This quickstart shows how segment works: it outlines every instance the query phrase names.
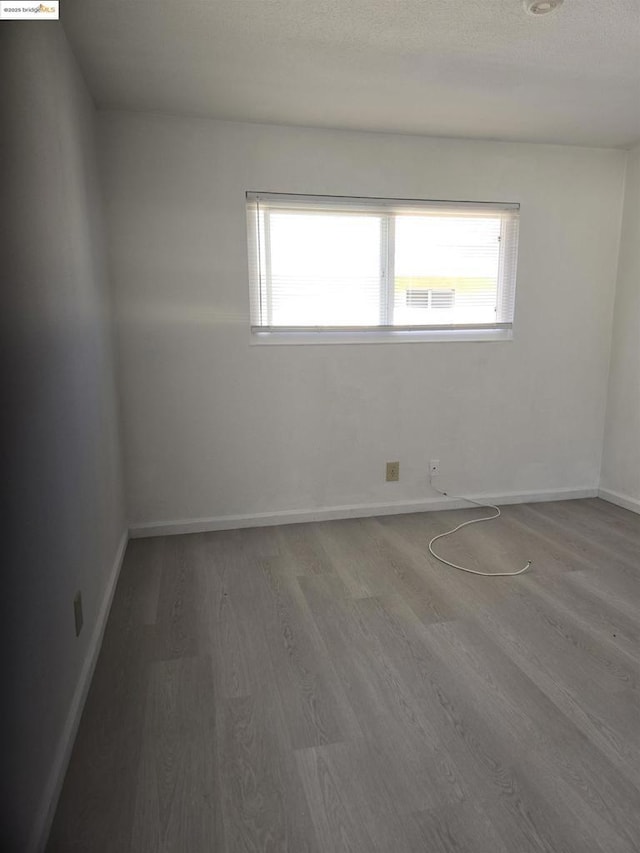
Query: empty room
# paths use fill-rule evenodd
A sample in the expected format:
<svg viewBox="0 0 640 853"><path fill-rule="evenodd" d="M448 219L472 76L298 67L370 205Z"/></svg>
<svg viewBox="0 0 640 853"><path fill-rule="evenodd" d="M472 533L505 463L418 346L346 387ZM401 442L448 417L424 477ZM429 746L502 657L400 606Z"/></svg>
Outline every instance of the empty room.
<svg viewBox="0 0 640 853"><path fill-rule="evenodd" d="M21 853L639 853L640 839L640 3L628 0L0 0L0 166L3 380L2 473L8 549L2 557L3 707L1 850Z"/></svg>

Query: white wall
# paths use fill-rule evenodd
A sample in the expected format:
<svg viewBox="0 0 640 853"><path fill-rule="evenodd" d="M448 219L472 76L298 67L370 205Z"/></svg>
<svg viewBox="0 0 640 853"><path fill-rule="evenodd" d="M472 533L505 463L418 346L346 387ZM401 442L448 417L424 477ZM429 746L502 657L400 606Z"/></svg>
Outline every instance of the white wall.
<svg viewBox="0 0 640 853"><path fill-rule="evenodd" d="M9 535L3 538L1 626L3 637L2 813L0 845L3 852L38 848L58 788L97 643L125 527L109 297L105 273L101 205L94 148L94 110L58 22L0 23L0 176L3 244L0 253L3 298L2 335L3 372L1 466L5 497L3 516ZM85 624L79 639L74 636L73 599L76 590L82 590Z"/></svg>
<svg viewBox="0 0 640 853"><path fill-rule="evenodd" d="M606 426L601 485L606 496L640 512L640 146L628 154L624 209L621 238L610 371Z"/></svg>
<svg viewBox="0 0 640 853"><path fill-rule="evenodd" d="M111 264L119 314L126 463L131 524L375 503L401 503L433 497L425 477L429 457L440 457L444 482L455 492L527 493L598 488L625 156L621 151L478 142L229 123L112 112L100 115ZM521 233L515 336L514 342L320 346L249 346L244 192L256 190L398 197L520 201ZM401 483L384 483L384 462L400 459Z"/></svg>

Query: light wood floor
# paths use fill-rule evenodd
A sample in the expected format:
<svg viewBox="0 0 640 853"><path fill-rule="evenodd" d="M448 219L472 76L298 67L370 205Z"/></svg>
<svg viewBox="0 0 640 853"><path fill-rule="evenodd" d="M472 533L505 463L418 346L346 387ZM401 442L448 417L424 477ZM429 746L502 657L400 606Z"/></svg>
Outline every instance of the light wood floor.
<svg viewBox="0 0 640 853"><path fill-rule="evenodd" d="M515 579L473 577L445 567L427 556L428 539L476 511L421 514L131 541L51 835L49 851L200 853L347 851L507 853L636 853L640 848L640 517L595 499L508 507L499 522L471 527L438 545L451 558L499 571L534 562L531 572Z"/></svg>

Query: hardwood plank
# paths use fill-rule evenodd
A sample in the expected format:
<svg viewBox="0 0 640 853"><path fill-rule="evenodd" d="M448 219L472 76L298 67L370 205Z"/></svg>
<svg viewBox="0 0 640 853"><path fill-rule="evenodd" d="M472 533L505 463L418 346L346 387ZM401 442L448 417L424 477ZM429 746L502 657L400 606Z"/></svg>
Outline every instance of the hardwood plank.
<svg viewBox="0 0 640 853"><path fill-rule="evenodd" d="M596 605L611 610L616 616L620 615L634 625L640 625L640 609L632 591L624 588L620 589L619 578L592 572L576 572L567 578L566 582L575 590L591 597Z"/></svg>
<svg viewBox="0 0 640 853"><path fill-rule="evenodd" d="M551 853L570 850L575 831L563 812L556 810L555 805L529 781L527 772L513 757L504 743L501 732L496 732L470 699L466 683L447 662L442 664L425 641L436 629L450 623L425 626L409 616L410 611L402 601L394 599L375 602L374 598L365 603L378 622L377 635L388 649L386 658L395 660L398 679L410 693L405 700L418 716L419 723L424 726L428 723L453 764L464 800L476 798L492 819L505 843L518 850L542 850ZM585 846L585 850L602 850L596 846Z"/></svg>
<svg viewBox="0 0 640 853"><path fill-rule="evenodd" d="M498 823L505 838L516 849L557 851L571 849L557 839L569 836L557 815L553 839L546 828L552 820L548 802L546 811L540 806L523 773L507 763L501 764L496 776L494 753L498 750L495 744L488 746L486 728L476 721L477 733L458 713L440 684L434 681L433 661L423 649L409 648L405 630L412 623L422 631L424 627L404 604L394 597L390 600L372 598L355 602L341 601L341 609L349 607L356 609L360 633L371 641L370 660L365 673L377 676L375 688L379 699L385 697L384 709L393 711L386 721L400 718L404 735L423 756L430 755L433 766L437 771L431 778L431 788L427 788L427 797L442 796L442 789L448 792L447 797L468 800L477 797L491 812L499 815ZM404 764L401 753L384 766L385 777L389 779L395 799L401 800L396 783L401 773L412 774L416 764ZM356 669L352 671L354 693L365 693L365 698L357 710L362 726L371 726L371 703L366 701L366 678L359 678ZM390 608L400 606L402 618L393 618ZM319 585L319 579L305 580L306 587ZM325 627L334 630L337 622L335 615ZM372 752L370 774L377 766ZM425 779L410 774L414 784ZM429 673L427 687L422 684L425 672ZM373 619L377 612L379 617L376 625ZM486 778L488 768L492 775Z"/></svg>
<svg viewBox="0 0 640 853"><path fill-rule="evenodd" d="M162 568L156 624L156 635L157 659L168 660L188 656L195 656L203 651L202 634L202 612L203 592L196 566L196 555L201 545L200 535L186 535L166 537L162 554Z"/></svg>
<svg viewBox="0 0 640 853"><path fill-rule="evenodd" d="M435 652L443 665L455 669L457 679L463 680L470 703L492 727L511 759L526 766L527 780L542 795L553 788L562 807L571 811L584 832L583 846L585 850L595 836L603 850L615 849L632 851L640 834L640 791L622 779L613 764L605 757L507 657L501 654L489 637L470 623L431 625L425 632L430 651Z"/></svg>
<svg viewBox="0 0 640 853"><path fill-rule="evenodd" d="M427 514L405 517L396 524L386 523L384 519L368 519L363 522L394 575L393 590L404 596L416 614L427 623L452 619L461 614L460 597L457 585L459 578L447 577L442 573L440 564L432 558L428 550L428 542L430 538L445 529L443 522L436 528L423 517Z"/></svg>
<svg viewBox="0 0 640 853"><path fill-rule="evenodd" d="M296 751L296 757L306 796L313 816L316 833L323 851L379 851L383 852L406 848L403 823L396 812L393 799L377 765L372 764L369 750L363 742L355 740L348 744L336 744Z"/></svg>
<svg viewBox="0 0 640 853"><path fill-rule="evenodd" d="M321 543L330 560L334 571L340 578L348 590L351 597L359 598L391 591L393 586L393 578L389 571L389 560L375 547L375 543L369 537L361 519L350 519L323 526L320 536Z"/></svg>
<svg viewBox="0 0 640 853"><path fill-rule="evenodd" d="M224 845L221 812L216 780L219 769L214 727L215 705L210 661L206 658L188 658L154 662L150 669L131 845L131 851L167 853L180 849L189 850L223 849Z"/></svg>
<svg viewBox="0 0 640 853"><path fill-rule="evenodd" d="M626 510L596 499L581 501L564 501L539 505L538 509L542 514L551 516L557 523L568 524L588 537L594 534L613 544L617 552L631 548L631 558L640 545L640 539L634 514Z"/></svg>
<svg viewBox="0 0 640 853"><path fill-rule="evenodd" d="M332 563L323 546L321 539L323 524L318 523L288 525L277 528L278 539L282 560L280 565L285 566L296 575L304 575L330 572L334 571Z"/></svg>
<svg viewBox="0 0 640 853"><path fill-rule="evenodd" d="M155 625L157 621L160 589L164 559L164 553L167 541L163 536L149 540L131 540L127 547L127 571L134 571L136 575L136 618L142 625Z"/></svg>
<svg viewBox="0 0 640 853"><path fill-rule="evenodd" d="M629 683L636 681L640 668L638 653L640 646L640 618L632 618L614 606L604 596L595 597L586 586L570 581L563 576L557 579L549 579L542 583L539 577L531 574L519 588L523 601L531 597L551 614L556 614L571 630L575 642L586 642L606 659L612 656L620 662L611 664L613 670L619 672L621 678Z"/></svg>
<svg viewBox="0 0 640 853"><path fill-rule="evenodd" d="M575 726L601 749L634 783L638 783L640 767L637 760L638 714L638 697L635 691L618 687L613 695L595 679L590 661L577 650L569 648L562 640L543 630L543 622L529 617L525 608L521 606L516 610L503 609L493 612L485 608L479 609L476 615L478 621L497 644L520 668L572 721Z"/></svg>
<svg viewBox="0 0 640 853"><path fill-rule="evenodd" d="M580 518L578 512L568 513L562 504L571 502L560 502L559 510L547 510L545 504L520 505L511 510L512 514L569 552L582 568L600 569L605 564L609 571L620 573L640 590L640 578L638 574L638 553L640 543L621 542L610 536L607 528L599 532L594 530L592 525Z"/></svg>
<svg viewBox="0 0 640 853"><path fill-rule="evenodd" d="M638 514L600 498L592 498L581 501L584 507L591 509L603 520L608 519L608 523L618 526L631 533L637 541L639 536L638 525Z"/></svg>
<svg viewBox="0 0 640 853"><path fill-rule="evenodd" d="M203 596L202 619L203 642L211 657L215 692L218 697L237 698L250 695L252 687L245 652L242 645L243 609L235 596L230 595L228 579L236 573L244 574L248 571L246 555L238 548L238 537L235 531L204 534L197 561L197 567Z"/></svg>
<svg viewBox="0 0 640 853"><path fill-rule="evenodd" d="M386 659L381 654L378 639L370 630L357 602L344 595L342 582L336 578L317 576L313 578L300 578L299 581L313 617L327 647L350 702L359 720L365 720L372 710L390 715L401 714L408 720L414 719L406 693L396 677L392 667L386 665ZM343 654L345 649L349 650L349 654Z"/></svg>
<svg viewBox="0 0 640 853"><path fill-rule="evenodd" d="M456 806L411 813L403 830L408 841L408 850L412 853L475 853L512 853L512 851L495 832L487 813L476 803L472 801Z"/></svg>
<svg viewBox="0 0 640 853"><path fill-rule="evenodd" d="M227 851L249 853L255 851L278 851L294 853L310 853L323 850L318 845L293 754L286 748L282 738L282 719L274 722L273 715L278 709L266 706L250 697L221 700L217 708L218 740L220 753L221 803L223 812Z"/></svg>
<svg viewBox="0 0 640 853"><path fill-rule="evenodd" d="M262 561L261 566L271 595L263 600L263 607L270 607L274 617L266 622L266 639L284 712L291 745L294 749L343 741L360 733L358 722L340 683L325 645L316 628L297 580L274 570L273 561Z"/></svg>
<svg viewBox="0 0 640 853"><path fill-rule="evenodd" d="M636 853L640 829L640 517L597 500L506 507L494 524L472 526L440 544L442 553L473 567L504 571L532 558L533 570L516 578L479 578L441 565L426 550L431 537L482 511L471 510L259 528L130 542L49 842L49 853L208 850L218 853L384 851L396 853Z"/></svg>

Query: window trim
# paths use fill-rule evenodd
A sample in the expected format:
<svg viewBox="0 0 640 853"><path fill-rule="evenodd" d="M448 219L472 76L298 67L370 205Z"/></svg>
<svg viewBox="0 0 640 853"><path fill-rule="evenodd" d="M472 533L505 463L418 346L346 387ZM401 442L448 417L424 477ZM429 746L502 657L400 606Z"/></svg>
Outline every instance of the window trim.
<svg viewBox="0 0 640 853"><path fill-rule="evenodd" d="M465 330L455 329L412 331L397 330L379 332L377 326L375 331L352 331L329 332L324 329L316 332L306 326L304 330L284 332L259 330L249 332L248 337L251 346L310 345L335 345L445 343L453 342L466 343L506 342L513 340L513 329L480 329L474 328Z"/></svg>
<svg viewBox="0 0 640 853"><path fill-rule="evenodd" d="M512 218L501 217L500 241L496 301L498 316L505 307L505 296L515 302L515 281L520 204L515 202L487 202L415 199L388 199L369 197L327 196L246 191L246 200L251 300L251 342L257 344L384 343L439 341L503 341L512 339L515 316L515 303L510 309L511 320L485 324L438 324L402 326L388 323L394 309L394 289L388 282L394 280L394 247L395 215L414 211L437 210L455 215L465 212L512 214ZM270 213L272 209L306 213L323 210L351 212L355 215L368 213L381 216L380 324L373 326L276 326L271 323L270 276L268 269L270 254L268 250ZM515 249L508 254L505 226L508 221L515 223ZM259 228L261 200L268 204L264 230ZM508 275L513 283L506 294L505 281ZM269 322L256 324L252 320L266 316ZM263 230L265 246L261 245L260 235ZM263 285L263 267L266 271Z"/></svg>

